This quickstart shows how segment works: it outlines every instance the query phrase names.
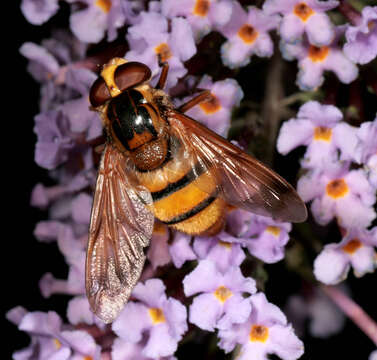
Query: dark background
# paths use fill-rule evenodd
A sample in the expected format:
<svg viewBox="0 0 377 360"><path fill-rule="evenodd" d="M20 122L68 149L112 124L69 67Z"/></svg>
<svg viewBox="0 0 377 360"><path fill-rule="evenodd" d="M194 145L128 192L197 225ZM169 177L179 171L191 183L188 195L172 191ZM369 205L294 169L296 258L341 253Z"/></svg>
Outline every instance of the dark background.
<svg viewBox="0 0 377 360"><path fill-rule="evenodd" d="M1 158L3 183L2 190L5 197L2 203L5 216L2 221L2 278L6 284L2 288L2 319L4 319L2 348L6 348L2 358L11 358L11 353L27 346L30 338L5 319L5 312L17 305L23 306L30 311L42 311L55 310L64 316L68 297L64 296L55 296L45 300L39 293L38 281L46 271L52 272L56 278L67 278L67 267L55 244L43 244L36 241L33 235L34 225L40 220L47 218L47 214L29 206L30 194L33 187L37 182L48 182L47 173L34 163L34 147L36 139L33 130L33 117L39 112L39 86L26 71L27 62L17 51L24 41L33 41L39 43L42 38L49 37L51 27L67 20L56 17L46 25L40 27L29 24L20 12L18 2L10 2L12 7L11 12L11 25L2 31L4 39L2 54L2 77L3 91L7 97L2 97L3 125L2 160ZM305 339L306 353L302 359L326 359L334 356L346 359L366 359L375 346L352 322L348 321L343 332L326 340L314 339L309 337ZM270 277L267 287L269 300L282 307L286 298L297 286L297 277L287 274L280 263L269 267ZM377 298L376 283L377 277L374 273L357 280L351 275L348 282L355 299L371 316L377 319ZM179 359L190 358L194 355L203 359L202 344L182 346L177 355ZM219 351L219 359L223 355Z"/></svg>

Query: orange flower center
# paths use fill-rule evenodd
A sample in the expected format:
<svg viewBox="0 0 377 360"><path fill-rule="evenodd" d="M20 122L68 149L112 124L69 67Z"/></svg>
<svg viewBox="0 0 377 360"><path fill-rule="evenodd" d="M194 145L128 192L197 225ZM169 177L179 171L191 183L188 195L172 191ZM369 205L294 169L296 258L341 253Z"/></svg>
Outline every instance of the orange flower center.
<svg viewBox="0 0 377 360"><path fill-rule="evenodd" d="M96 5L104 12L107 13L110 11L112 4L111 0L97 0L95 4Z"/></svg>
<svg viewBox="0 0 377 360"><path fill-rule="evenodd" d="M281 229L279 227L275 226L267 226L266 231L277 237L280 235Z"/></svg>
<svg viewBox="0 0 377 360"><path fill-rule="evenodd" d="M56 348L56 349L60 349L62 345L60 341L56 338L54 338L54 340L53 338L54 344Z"/></svg>
<svg viewBox="0 0 377 360"><path fill-rule="evenodd" d="M351 240L348 243L342 247L343 251L351 255L355 253L358 249L362 247L362 244L360 240L356 238Z"/></svg>
<svg viewBox="0 0 377 360"><path fill-rule="evenodd" d="M202 110L207 114L212 114L220 110L221 109L221 105L219 100L218 99L215 95L211 94L211 98L208 100L204 101L199 105Z"/></svg>
<svg viewBox="0 0 377 360"><path fill-rule="evenodd" d="M239 30L238 32L238 36L247 44L249 45L253 43L256 39L258 37L258 33L252 26L248 24L244 24Z"/></svg>
<svg viewBox="0 0 377 360"><path fill-rule="evenodd" d="M165 322L165 318L162 310L158 308L150 308L149 310L149 314L152 320L153 324L157 324L160 323Z"/></svg>
<svg viewBox="0 0 377 360"><path fill-rule="evenodd" d="M371 31L375 28L376 24L377 23L373 21L369 21L368 24L368 29Z"/></svg>
<svg viewBox="0 0 377 360"><path fill-rule="evenodd" d="M326 46L319 47L312 45L311 44L308 51L308 55L310 59L314 62L320 62L324 61L327 57L329 53L329 48Z"/></svg>
<svg viewBox="0 0 377 360"><path fill-rule="evenodd" d="M331 140L332 134L332 129L330 128L319 126L314 129L314 139L316 140L320 140L329 142Z"/></svg>
<svg viewBox="0 0 377 360"><path fill-rule="evenodd" d="M231 291L227 288L224 286L220 286L215 290L214 294L217 299L222 303L223 303L229 298L233 295Z"/></svg>
<svg viewBox="0 0 377 360"><path fill-rule="evenodd" d="M268 339L269 334L269 330L268 327L261 325L252 325L251 330L249 335L250 341L255 342L255 341L264 342Z"/></svg>
<svg viewBox="0 0 377 360"><path fill-rule="evenodd" d="M171 59L172 53L168 44L166 43L162 43L155 47L155 51L157 55L160 55L160 58L162 62L166 62L170 57Z"/></svg>
<svg viewBox="0 0 377 360"><path fill-rule="evenodd" d="M299 3L295 6L293 11L295 15L299 17L303 22L306 22L310 17L310 16L314 14L314 11L304 2L300 2L302 3Z"/></svg>
<svg viewBox="0 0 377 360"><path fill-rule="evenodd" d="M337 179L329 182L326 187L326 191L327 195L335 199L343 197L348 193L349 189L347 184L344 179Z"/></svg>
<svg viewBox="0 0 377 360"><path fill-rule="evenodd" d="M232 244L228 242L223 241L219 241L218 244L223 247L229 250L232 248Z"/></svg>
<svg viewBox="0 0 377 360"><path fill-rule="evenodd" d="M193 11L194 15L205 17L207 14L209 10L210 4L210 0L196 0L196 2Z"/></svg>

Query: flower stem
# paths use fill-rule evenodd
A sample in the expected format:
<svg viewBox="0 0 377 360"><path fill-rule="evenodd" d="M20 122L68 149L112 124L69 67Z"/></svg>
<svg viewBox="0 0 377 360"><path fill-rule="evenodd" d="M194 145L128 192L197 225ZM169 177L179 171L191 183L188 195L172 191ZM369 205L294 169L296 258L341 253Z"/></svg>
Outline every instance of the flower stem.
<svg viewBox="0 0 377 360"><path fill-rule="evenodd" d="M358 25L360 21L361 17L361 15L359 11L358 11L351 5L345 0L341 0L338 8L341 14L345 17L354 25Z"/></svg>
<svg viewBox="0 0 377 360"><path fill-rule="evenodd" d="M320 285L320 287L327 296L349 317L377 346L377 325L375 321L356 303L344 293L336 287L325 285Z"/></svg>
<svg viewBox="0 0 377 360"><path fill-rule="evenodd" d="M267 72L265 96L262 105L262 111L261 115L263 120L264 136L267 142L265 157L264 162L270 165L273 163L273 157L276 139L281 118L280 103L284 96L284 90L282 85L283 81L282 76L284 69L284 63L279 55L275 54L272 58Z"/></svg>

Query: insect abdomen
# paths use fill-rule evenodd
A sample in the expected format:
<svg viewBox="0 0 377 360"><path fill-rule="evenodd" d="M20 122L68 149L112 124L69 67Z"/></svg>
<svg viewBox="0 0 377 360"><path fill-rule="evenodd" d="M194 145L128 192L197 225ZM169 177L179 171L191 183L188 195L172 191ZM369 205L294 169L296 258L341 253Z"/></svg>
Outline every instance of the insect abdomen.
<svg viewBox="0 0 377 360"><path fill-rule="evenodd" d="M217 198L216 185L213 180L206 171L200 173L201 170L188 168L184 162L180 162L172 158L166 165L159 169L145 174L139 172L139 177L142 184L148 188L151 192L154 203L154 216L164 223L180 231L190 234L195 235L207 233L211 233L220 228L223 220L226 203L222 200ZM203 192L201 189L207 189Z"/></svg>

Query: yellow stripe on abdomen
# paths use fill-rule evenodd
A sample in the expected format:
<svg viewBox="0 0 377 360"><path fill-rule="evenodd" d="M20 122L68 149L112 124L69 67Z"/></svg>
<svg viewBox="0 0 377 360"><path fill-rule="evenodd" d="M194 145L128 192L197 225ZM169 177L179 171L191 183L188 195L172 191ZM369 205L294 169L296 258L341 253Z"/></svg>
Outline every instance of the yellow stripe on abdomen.
<svg viewBox="0 0 377 360"><path fill-rule="evenodd" d="M164 223L176 229L192 235L202 234L212 227L219 221L223 219L225 206L225 202L217 198L216 185L212 176L207 171L199 175L197 171L191 169L186 174L176 181L168 184L163 188L153 192L152 190L152 196L154 201L153 210L155 217ZM153 184L143 183L148 188L153 190ZM153 176L147 177L152 180Z"/></svg>

